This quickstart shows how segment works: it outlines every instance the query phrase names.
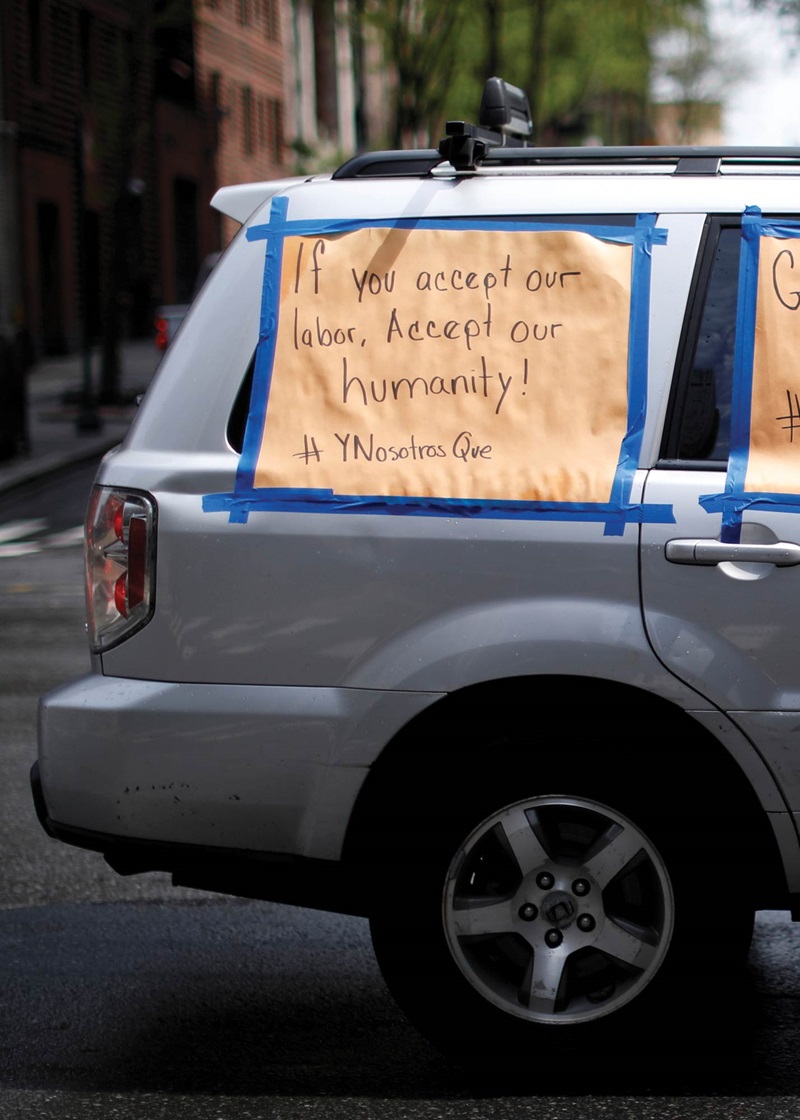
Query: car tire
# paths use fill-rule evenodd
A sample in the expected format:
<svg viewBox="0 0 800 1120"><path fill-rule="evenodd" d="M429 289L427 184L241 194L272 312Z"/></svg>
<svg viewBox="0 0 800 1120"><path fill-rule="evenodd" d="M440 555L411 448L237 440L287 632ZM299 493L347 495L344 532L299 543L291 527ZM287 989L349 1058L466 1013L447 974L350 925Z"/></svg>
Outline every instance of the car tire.
<svg viewBox="0 0 800 1120"><path fill-rule="evenodd" d="M632 1049L672 1035L678 1022L685 1040L697 1009L747 956L753 927L754 907L736 882L736 867L722 859L724 831L702 814L651 803L647 811L637 811L606 787L598 797L556 792L507 801L490 792L468 807L455 793L456 807L440 801L415 816L407 841L394 851L388 882L371 920L372 944L388 987L413 1024L443 1053L460 1061L531 1059L593 1062L613 1052L631 1057Z"/></svg>

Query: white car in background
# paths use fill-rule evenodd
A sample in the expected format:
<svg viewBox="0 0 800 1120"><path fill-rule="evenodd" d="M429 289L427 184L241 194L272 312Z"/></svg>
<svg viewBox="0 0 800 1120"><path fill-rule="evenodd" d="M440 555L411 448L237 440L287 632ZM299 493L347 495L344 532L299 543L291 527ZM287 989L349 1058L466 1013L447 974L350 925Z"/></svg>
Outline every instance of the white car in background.
<svg viewBox="0 0 800 1120"><path fill-rule="evenodd" d="M199 293L220 257L222 252L215 252L205 256L198 272L192 295L192 300L188 303L162 305L157 308L154 315L155 345L159 351L164 352L173 340L193 301Z"/></svg>

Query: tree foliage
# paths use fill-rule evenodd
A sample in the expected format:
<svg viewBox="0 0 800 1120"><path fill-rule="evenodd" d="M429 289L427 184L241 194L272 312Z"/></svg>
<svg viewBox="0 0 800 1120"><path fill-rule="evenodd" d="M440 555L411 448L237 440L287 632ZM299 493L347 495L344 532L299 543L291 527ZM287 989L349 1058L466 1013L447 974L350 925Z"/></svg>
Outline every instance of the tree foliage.
<svg viewBox="0 0 800 1120"><path fill-rule="evenodd" d="M800 0L750 0L751 6L756 10L773 12L780 16L789 18L794 20L797 25L797 30L800 31Z"/></svg>
<svg viewBox="0 0 800 1120"><path fill-rule="evenodd" d="M380 33L386 55L396 74L394 121L392 141L394 148L425 143L433 122L441 118L451 76L456 63L463 30L463 16L468 7L466 0L382 0L365 6L362 17Z"/></svg>
<svg viewBox="0 0 800 1120"><path fill-rule="evenodd" d="M388 60L399 73L396 142L425 133L435 142L446 118L476 118L484 79L496 73L528 91L538 143L577 142L592 134L609 143L646 143L651 133L650 95L658 38L666 33L688 27L706 29L705 0L495 0L475 6L461 0L386 0L371 16L381 31Z"/></svg>
<svg viewBox="0 0 800 1120"><path fill-rule="evenodd" d="M659 100L669 101L680 110L674 121L680 128L679 141L691 142L707 115L709 103L719 103L730 89L748 76L750 64L732 44L713 35L705 18L692 18L690 14L684 25L671 30L659 38L654 68L654 88Z"/></svg>

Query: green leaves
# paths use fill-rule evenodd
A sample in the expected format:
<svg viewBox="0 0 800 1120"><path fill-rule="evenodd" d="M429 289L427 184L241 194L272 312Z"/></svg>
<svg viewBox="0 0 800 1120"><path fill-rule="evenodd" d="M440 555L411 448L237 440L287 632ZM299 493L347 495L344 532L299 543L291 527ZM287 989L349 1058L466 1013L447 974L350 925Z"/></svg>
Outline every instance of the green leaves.
<svg viewBox="0 0 800 1120"><path fill-rule="evenodd" d="M651 139L650 96L657 40L669 31L699 27L707 34L704 0L495 0L478 6L462 0L386 0L360 16L380 34L388 62L398 73L393 146L437 144L447 118L476 120L484 80L496 73L528 91L537 139L539 143L579 143L594 135L606 143L640 143Z"/></svg>

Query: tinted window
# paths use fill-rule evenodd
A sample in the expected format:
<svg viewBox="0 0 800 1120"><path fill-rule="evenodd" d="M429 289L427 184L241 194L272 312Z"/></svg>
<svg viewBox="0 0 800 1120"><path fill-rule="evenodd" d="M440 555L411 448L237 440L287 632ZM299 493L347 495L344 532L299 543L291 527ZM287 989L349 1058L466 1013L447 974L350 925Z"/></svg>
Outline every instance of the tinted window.
<svg viewBox="0 0 800 1120"><path fill-rule="evenodd" d="M727 226L718 229L701 312L689 326L686 359L682 379L679 429L671 456L686 460L726 461L729 455L731 398L735 339L741 233L739 226Z"/></svg>
<svg viewBox="0 0 800 1120"><path fill-rule="evenodd" d="M241 455L243 446L245 430L249 411L249 406L254 374L255 354L249 364L244 378L240 387L229 418L227 428L227 439L232 449Z"/></svg>

